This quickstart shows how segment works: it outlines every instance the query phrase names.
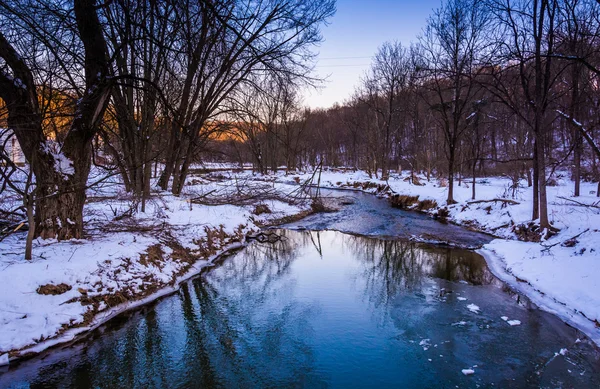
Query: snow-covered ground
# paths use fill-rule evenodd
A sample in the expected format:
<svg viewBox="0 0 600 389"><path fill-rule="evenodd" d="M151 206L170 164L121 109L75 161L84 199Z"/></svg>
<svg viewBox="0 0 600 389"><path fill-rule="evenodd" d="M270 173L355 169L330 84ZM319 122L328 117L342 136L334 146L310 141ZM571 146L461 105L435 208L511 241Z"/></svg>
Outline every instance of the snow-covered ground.
<svg viewBox="0 0 600 389"><path fill-rule="evenodd" d="M90 200L85 209L87 239L69 241L35 240L33 248L33 261L23 260L25 233L14 234L0 242L0 358L6 362L7 352L13 358L31 352L38 352L57 343L69 341L79 334L97 326L117 314L175 290L180 282L198 273L224 251L242 245L246 234L280 218L298 214L308 207L271 199L260 200L272 213L256 213L255 204L241 205L202 205L189 202L190 198L202 197L209 193L219 192L235 196L239 192L240 182L211 182L195 179L194 184L186 186L184 196L176 197L167 193L155 194L147 205L146 212L125 216L132 203L119 190L119 186L109 183L90 192ZM41 294L37 291L44 285L63 286L60 294Z"/></svg>
<svg viewBox="0 0 600 389"><path fill-rule="evenodd" d="M148 204L146 212L124 217L132 204L119 191L120 185L108 182L92 190L86 210L86 240L62 242L35 240L32 261L23 260L25 234L15 234L0 243L0 362L10 350L12 358L30 352L38 352L54 344L67 341L120 313L175 290L180 282L199 272L225 250L239 245L245 234L263 224L306 211L308 206L291 205L279 200L260 200L273 212L256 215L256 200L252 199L248 187L251 181L269 181L263 187L277 194L292 190L286 183L296 184L308 180L313 172L286 175L282 172L271 176L254 176L248 171L231 173L220 171L215 173L222 181L209 181L203 178L191 177L183 195L175 197L167 193L155 194ZM456 204L447 207L449 221L499 236L480 250L497 276L529 297L533 302L585 331L596 343L600 344L600 292L600 209L579 206L572 201L572 182L559 179L558 186L548 187L550 219L560 232L547 240L535 243L518 241L513 226L529 222L531 215L531 190L524 183L514 191L510 187L511 182L504 178L479 179L476 188L477 200L508 199L515 202L483 202L471 204L471 188L466 185L455 187ZM378 192L382 195L398 194L419 196L419 200L434 200L439 206L427 211L433 215L445 206L447 189L436 180L427 181L420 176L421 185L410 184L407 173L392 176L388 183L369 178L364 172L324 170L319 183L324 187L358 189L374 193L389 184L391 191ZM189 202L191 198L210 199L215 193L226 194L246 205L202 205ZM584 183L578 202L592 204L598 201L595 195L596 184ZM37 294L38 287L48 284L69 286L67 291L57 295ZM575 240L565 244L568 239L578 235Z"/></svg>
<svg viewBox="0 0 600 389"><path fill-rule="evenodd" d="M559 179L556 186L548 186L548 205L550 222L560 230L556 235L538 242L519 241L513 227L531 222L532 208L532 190L524 180L514 191L510 178L484 178L476 180L476 200L504 199L512 202L499 201L471 203L472 189L470 180L454 187L457 204L446 206L447 188L437 180L428 181L422 176L418 177L421 185L411 184L408 179L409 173L393 174L387 183L370 177L363 171L324 169L320 177L320 185L324 187L358 189L387 196L394 194L419 196L419 200L434 200L439 206L428 211L432 215L438 212L440 208L448 208L449 221L499 237L478 251L484 256L495 275L529 297L536 305L561 317L564 321L581 329L600 346L600 208L600 198L596 197L597 183L581 183L581 196L573 198L573 183L567 179ZM286 175L282 172L269 178L278 182L303 182L311 178L313 172ZM389 184L391 191L380 192L375 186L385 186ZM591 204L597 207L586 207L576 203ZM373 183L370 188L362 183ZM317 182L318 176L312 181Z"/></svg>

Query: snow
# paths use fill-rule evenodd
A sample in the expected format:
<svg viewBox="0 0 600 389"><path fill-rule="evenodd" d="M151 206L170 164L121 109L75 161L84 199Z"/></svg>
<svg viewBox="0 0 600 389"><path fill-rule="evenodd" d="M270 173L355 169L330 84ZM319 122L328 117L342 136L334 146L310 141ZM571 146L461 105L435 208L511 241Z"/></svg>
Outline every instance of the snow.
<svg viewBox="0 0 600 389"><path fill-rule="evenodd" d="M21 355L29 351L39 352L55 344L69 341L120 313L177 290L179 284L211 264L218 255L243 244L243 237L249 232L258 230L260 224L302 212L309 206L292 205L278 200L264 200L272 213L253 215L253 205L207 205L191 204L187 199L215 187L233 188L232 182L186 185L186 191L180 198L164 193L148 202L146 212L116 221L114 211L121 213L129 208L131 202L118 196L88 203L85 209L86 239L63 241L36 239L33 245L33 258L30 262L23 259L25 234L12 234L0 243L0 354L18 350ZM43 295L36 292L41 285L57 285L62 283L69 285L71 289L60 295ZM91 193L89 197L114 194L120 187L108 184ZM178 244L197 259L191 263L175 253L173 244ZM151 261L150 248L158 245L163 250L162 259ZM100 300L96 310L92 311L93 304L85 304L86 298ZM125 296L125 301L117 300L103 300L104 296ZM85 320L88 312L94 312L93 320ZM215 248L211 251L202 251L210 246ZM147 260L140 254L147 254Z"/></svg>
<svg viewBox="0 0 600 389"><path fill-rule="evenodd" d="M516 326L521 325L521 321L517 320L508 320L507 323L511 326Z"/></svg>
<svg viewBox="0 0 600 389"><path fill-rule="evenodd" d="M461 301L465 301L468 299L464 297L457 297L457 300Z"/></svg>
<svg viewBox="0 0 600 389"><path fill-rule="evenodd" d="M74 169L72 161L68 157L64 155L59 144L52 142L47 142L43 144L44 151L52 156L54 160L54 165L57 171L65 176L74 175Z"/></svg>
<svg viewBox="0 0 600 389"><path fill-rule="evenodd" d="M492 272L513 289L525 295L536 305L542 309L557 315L565 321L583 331L600 346L600 312L600 255L600 212L597 208L579 206L571 200L586 204L598 204L597 182L581 182L581 196L573 198L573 183L566 172L555 172L557 186L547 186L548 212L551 223L560 230L558 234L540 242L519 242L512 226L530 222L532 213L532 190L523 179L514 190L512 180L503 176L476 179L476 200L485 200L485 202L470 204L472 191L470 178L459 185L455 182L454 193L457 204L446 205L447 189L434 179L428 180L422 175L417 175L421 185L410 184L410 172L392 173L388 182L369 176L366 172L340 169L324 169L319 180L323 187L359 190L389 197L389 192L382 193L372 186L363 190L361 184L368 183L390 187L394 194L419 196L419 200L433 200L441 207L447 208L450 222L492 234L497 238L477 251L486 259ZM287 175L280 173L266 177L270 181L293 183L294 179L303 182L313 176L313 171ZM573 247L560 244L579 234ZM512 200L518 204L508 204L494 199ZM433 214L438 210L432 209L428 213Z"/></svg>
<svg viewBox="0 0 600 389"><path fill-rule="evenodd" d="M0 355L0 366L4 366L9 364L9 356L7 352L6 354L4 354Z"/></svg>
<svg viewBox="0 0 600 389"><path fill-rule="evenodd" d="M173 256L173 250L164 245L165 257L160 266L139 262L140 255L163 239L165 230L188 250L199 250L198 239L207 238L206 228L220 228L229 236L238 230L244 233L257 228L259 223L302 212L303 208L275 200L265 202L274 213L257 216L252 214L253 206L220 205L210 206L190 203L187 199L209 193L217 187L235 192L240 180L262 180L279 191L286 185L307 180L313 172L286 175L282 172L271 176L253 176L251 172L231 173L224 171L218 174L230 175L232 180L219 183L199 179L197 184L188 185L181 198L165 193L149 202L147 212L135 214L132 220L142 226L155 226L164 223L156 232L116 231L120 223L113 222L113 209L121 213L131 204L127 200L113 199L89 203L86 207L86 224L91 236L84 240L63 242L35 240L32 261L23 261L24 234L14 234L0 243L0 354L19 349L40 351L49 346L75 337L122 311L139 305L177 289L178 282L198 273L202 267L210 265L215 256L200 260L189 267ZM457 204L446 206L447 189L435 180L419 176L422 185L413 185L407 179L409 173L393 174L387 183L371 177L361 171L324 170L321 176L321 186L357 190L357 183L389 184L394 193L419 196L420 200L435 200L439 206L448 208L450 222L493 234L498 237L477 251L486 258L491 271L513 289L527 296L537 306L556 315L585 332L591 339L600 345L600 330L594 323L600 321L600 219L598 209L578 206L566 199L572 199L572 181L558 178L558 186L548 187L549 216L554 226L560 229L559 234L539 243L518 241L512 225L529 222L531 215L531 190L523 181L514 192L510 187L512 181L506 178L486 178L477 180L476 195L477 200L510 199L519 203L510 205L499 201L470 204L471 188L465 185L454 187ZM153 283L165 286L148 295L113 307L103 306L94 321L66 331L62 327L83 323L83 316L90 308L72 300L82 298L82 289L91 297L104 295L110 287L115 291L128 289L136 294ZM36 288L47 283L65 283L73 287L63 295L37 295ZM578 202L590 204L599 201L595 195L596 183L583 182ZM89 196L113 196L120 186L108 183ZM57 157L63 173L68 173L70 161ZM240 243L228 241L219 246L219 253ZM570 247L561 243L578 234L575 244ZM473 313L479 313L478 305L470 304L466 307ZM210 166L219 169L230 169L230 164ZM376 188L366 188L366 192L376 193ZM519 321L501 317L507 323ZM177 281L173 286L169 286L174 276ZM465 325L464 320L452 325Z"/></svg>
<svg viewBox="0 0 600 389"><path fill-rule="evenodd" d="M60 172L65 175L72 175L74 174L74 170L73 166L72 161L63 154L61 153L56 153L52 155L54 156L55 166L58 172Z"/></svg>

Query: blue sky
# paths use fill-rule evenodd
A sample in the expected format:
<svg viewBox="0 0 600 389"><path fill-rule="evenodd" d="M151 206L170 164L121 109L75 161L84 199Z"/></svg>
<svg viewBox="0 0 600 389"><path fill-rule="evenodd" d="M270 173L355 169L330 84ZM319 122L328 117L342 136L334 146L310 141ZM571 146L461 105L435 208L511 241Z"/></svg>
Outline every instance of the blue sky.
<svg viewBox="0 0 600 389"><path fill-rule="evenodd" d="M341 102L350 97L360 78L369 67L372 57L383 42L397 40L408 46L411 41L416 41L433 9L439 7L441 0L422 0L418 1L398 0L337 0L337 12L328 26L323 27L322 33L325 40L318 49L319 55L316 71L320 77L329 76L322 90L316 91L307 91L304 96L304 103L311 107L329 107L336 102Z"/></svg>

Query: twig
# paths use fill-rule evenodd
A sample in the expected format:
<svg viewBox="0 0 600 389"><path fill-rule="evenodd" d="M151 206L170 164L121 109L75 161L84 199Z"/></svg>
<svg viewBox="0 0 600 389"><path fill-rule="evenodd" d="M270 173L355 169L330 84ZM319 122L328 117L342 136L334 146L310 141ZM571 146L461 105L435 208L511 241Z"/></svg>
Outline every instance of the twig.
<svg viewBox="0 0 600 389"><path fill-rule="evenodd" d="M549 251L552 247L557 246L557 245L566 243L568 241L572 241L590 230L588 227L587 229L576 235L563 241L560 241L550 245L540 244L544 247L543 251Z"/></svg>
<svg viewBox="0 0 600 389"><path fill-rule="evenodd" d="M557 198L567 201L573 202L574 203L580 206L598 209L600 209L600 201L595 203L589 204L580 202L573 199L568 198L560 196L557 196Z"/></svg>
<svg viewBox="0 0 600 389"><path fill-rule="evenodd" d="M519 202L512 200L508 199L496 198L495 199L487 200L477 200L468 202L466 203L470 205L473 204L484 203L497 202L501 202L506 203L512 205L516 205L520 204Z"/></svg>

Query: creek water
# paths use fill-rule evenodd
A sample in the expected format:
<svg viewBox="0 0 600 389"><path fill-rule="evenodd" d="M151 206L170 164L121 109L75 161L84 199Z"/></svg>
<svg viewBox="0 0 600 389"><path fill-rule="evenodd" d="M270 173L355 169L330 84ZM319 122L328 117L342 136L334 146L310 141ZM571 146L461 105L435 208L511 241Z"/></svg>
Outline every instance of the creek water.
<svg viewBox="0 0 600 389"><path fill-rule="evenodd" d="M282 239L274 243L254 243L225 259L182 287L179 292L134 312L118 317L73 346L52 350L43 356L0 370L0 387L14 388L73 387L118 388L178 388L211 387L236 388L322 387L481 388L600 388L600 352L584 335L510 291L490 273L483 258L472 251L455 247L443 247L409 241L407 237L419 237L471 247L485 242L488 237L390 208L382 201L366 195L352 194L353 202L337 213L316 215L275 231ZM475 373L465 376L463 369L471 369Z"/></svg>

